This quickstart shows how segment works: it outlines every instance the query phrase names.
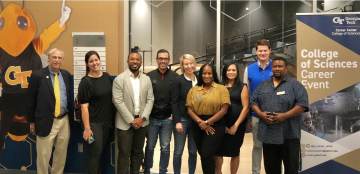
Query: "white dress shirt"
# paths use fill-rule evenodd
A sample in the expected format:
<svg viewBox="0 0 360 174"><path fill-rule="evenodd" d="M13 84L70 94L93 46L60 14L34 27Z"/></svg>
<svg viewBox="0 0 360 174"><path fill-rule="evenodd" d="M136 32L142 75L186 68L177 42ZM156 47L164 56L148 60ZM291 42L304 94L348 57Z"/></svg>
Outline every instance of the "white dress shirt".
<svg viewBox="0 0 360 174"><path fill-rule="evenodd" d="M130 79L132 86L134 97L134 105L135 115L139 115L140 109L140 81L139 74L136 78L133 73L131 73L130 78Z"/></svg>

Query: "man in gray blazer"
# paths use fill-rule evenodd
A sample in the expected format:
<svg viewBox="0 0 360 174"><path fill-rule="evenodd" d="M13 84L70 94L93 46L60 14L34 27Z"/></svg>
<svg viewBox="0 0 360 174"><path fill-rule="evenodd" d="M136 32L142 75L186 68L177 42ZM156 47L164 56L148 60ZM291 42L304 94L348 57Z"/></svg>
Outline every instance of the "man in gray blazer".
<svg viewBox="0 0 360 174"><path fill-rule="evenodd" d="M154 99L152 85L148 76L139 71L142 63L141 55L136 51L132 51L128 56L127 62L128 64L128 69L116 77L113 83L113 102L117 110L116 117L116 121L115 125L117 129L116 131L117 141L119 152L118 156L117 171L118 174L138 174L143 157L143 149L147 127L149 123L149 116L153 107Z"/></svg>

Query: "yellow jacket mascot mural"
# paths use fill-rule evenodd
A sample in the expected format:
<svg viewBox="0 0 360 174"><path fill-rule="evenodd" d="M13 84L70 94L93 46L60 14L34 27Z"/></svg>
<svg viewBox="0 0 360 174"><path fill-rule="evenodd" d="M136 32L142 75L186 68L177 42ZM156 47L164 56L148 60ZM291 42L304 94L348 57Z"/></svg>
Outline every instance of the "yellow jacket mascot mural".
<svg viewBox="0 0 360 174"><path fill-rule="evenodd" d="M28 85L28 79L33 71L42 68L42 62L40 57L59 36L64 31L66 23L70 17L71 9L63 4L61 10L61 17L52 24L39 35L40 36L35 37L36 29L36 25L34 20L29 12L18 4L13 3L9 3L5 8L0 1L0 76L2 87L0 107L1 111L1 126L0 147L2 147L5 137L7 136L14 141L22 141L26 139L30 129L28 115L29 98L27 93Z"/></svg>

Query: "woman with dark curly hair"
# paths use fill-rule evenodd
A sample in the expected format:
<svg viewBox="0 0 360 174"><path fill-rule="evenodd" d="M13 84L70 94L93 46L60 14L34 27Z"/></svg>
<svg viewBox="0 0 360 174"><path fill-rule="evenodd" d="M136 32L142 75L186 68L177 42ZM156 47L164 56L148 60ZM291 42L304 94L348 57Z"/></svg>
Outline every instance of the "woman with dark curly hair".
<svg viewBox="0 0 360 174"><path fill-rule="evenodd" d="M215 174L215 162L214 157L218 147L223 139L225 132L225 124L222 118L224 117L230 104L230 100L229 93L225 86L218 84L218 79L214 68L209 64L205 64L200 68L198 82L197 86L191 88L187 96L187 100L186 104L189 115L195 123L192 130L194 139L201 158L202 168L204 174Z"/></svg>

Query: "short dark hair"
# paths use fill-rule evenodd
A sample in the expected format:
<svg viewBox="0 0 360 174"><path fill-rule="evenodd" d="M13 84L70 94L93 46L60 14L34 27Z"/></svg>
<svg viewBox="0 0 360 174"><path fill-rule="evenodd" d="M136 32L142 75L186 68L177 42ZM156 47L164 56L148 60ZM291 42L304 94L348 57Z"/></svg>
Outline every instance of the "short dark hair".
<svg viewBox="0 0 360 174"><path fill-rule="evenodd" d="M269 40L265 39L261 39L257 41L255 46L257 51L258 47L259 46L268 46L269 49L271 49L271 46Z"/></svg>
<svg viewBox="0 0 360 174"><path fill-rule="evenodd" d="M158 58L158 55L161 53L167 53L170 59L170 55L168 50L165 49L161 49L157 51L156 58Z"/></svg>
<svg viewBox="0 0 360 174"><path fill-rule="evenodd" d="M135 47L131 48L130 52L139 52L140 50L141 49L137 46L133 46Z"/></svg>
<svg viewBox="0 0 360 174"><path fill-rule="evenodd" d="M281 57L274 57L272 60L272 62L279 60L279 61L283 61L285 64L286 67L288 64L287 60L285 58Z"/></svg>
<svg viewBox="0 0 360 174"><path fill-rule="evenodd" d="M197 86L202 86L204 83L202 75L203 75L204 68L207 66L209 66L211 69L213 77L213 81L217 83L219 83L218 77L216 71L215 72L215 67L208 63L207 63L203 65L202 65L199 71L198 80Z"/></svg>
<svg viewBox="0 0 360 174"><path fill-rule="evenodd" d="M229 63L231 64L226 64L223 69L222 74L222 82L225 86L227 84L229 80L226 74L227 74L227 71L230 65L235 65L236 71L237 72L237 76L236 76L234 85L238 85L236 84L240 83L240 77L239 79L240 74L238 65L235 63Z"/></svg>
<svg viewBox="0 0 360 174"><path fill-rule="evenodd" d="M128 55L128 59L129 59L131 54L139 54L137 55L141 58L139 59L142 59L142 55L139 53L138 49L134 49L132 48L129 53Z"/></svg>
<svg viewBox="0 0 360 174"><path fill-rule="evenodd" d="M92 51L88 51L85 55L85 59L86 69L86 74L88 74L90 70L89 71L89 67L87 65L89 61L89 59L92 55L96 55L99 59L100 61L100 56L99 56L98 52L91 50Z"/></svg>

